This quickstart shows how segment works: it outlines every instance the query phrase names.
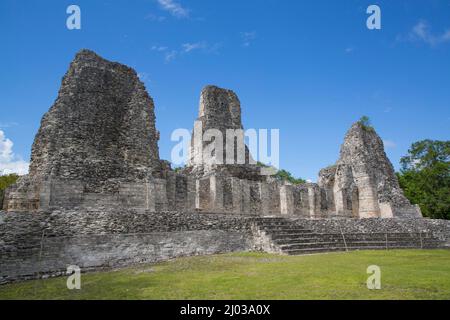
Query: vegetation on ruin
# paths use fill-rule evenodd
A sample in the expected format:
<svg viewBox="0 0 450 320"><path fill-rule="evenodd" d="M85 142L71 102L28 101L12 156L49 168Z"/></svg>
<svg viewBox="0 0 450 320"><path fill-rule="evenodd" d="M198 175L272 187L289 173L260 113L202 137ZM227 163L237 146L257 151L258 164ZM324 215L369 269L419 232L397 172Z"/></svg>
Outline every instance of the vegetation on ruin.
<svg viewBox="0 0 450 320"><path fill-rule="evenodd" d="M374 129L372 125L369 117L364 115L358 121L363 129L367 131L373 131Z"/></svg>
<svg viewBox="0 0 450 320"><path fill-rule="evenodd" d="M260 253L241 253L181 258L153 265L145 265L113 271L81 274L81 290L67 290L65 277L31 281L0 286L0 299L397 299L450 299L450 250L381 250L379 251L361 251L299 256L288 256ZM367 269L371 264L381 267L381 290L369 290L366 284L368 276Z"/></svg>
<svg viewBox="0 0 450 320"><path fill-rule="evenodd" d="M401 169L398 175L400 185L404 191L406 197L413 203L419 205L424 215L431 218L450 219L450 141L422 140L412 144L407 155L401 158Z"/></svg>
<svg viewBox="0 0 450 320"><path fill-rule="evenodd" d="M10 174L8 175L1 175L0 178L0 209L1 209L3 202L4 193L6 188L16 182L19 176L16 174Z"/></svg>
<svg viewBox="0 0 450 320"><path fill-rule="evenodd" d="M299 184L306 183L306 181L304 179L300 178L296 178L289 172L283 169L281 170L280 170L275 174L275 178L276 178L283 181L287 181L293 184Z"/></svg>
<svg viewBox="0 0 450 320"><path fill-rule="evenodd" d="M272 176L275 178L281 181L286 181L293 184L299 184L306 183L306 180L305 180L301 178L297 178L295 177L289 172L287 170L281 169L282 170L277 170L276 174ZM257 164L258 166L262 167L269 168L269 166L263 163L258 161Z"/></svg>
<svg viewBox="0 0 450 320"><path fill-rule="evenodd" d="M19 177L17 174L10 174L8 175L1 175L0 178L0 190L4 190L9 186L15 183Z"/></svg>

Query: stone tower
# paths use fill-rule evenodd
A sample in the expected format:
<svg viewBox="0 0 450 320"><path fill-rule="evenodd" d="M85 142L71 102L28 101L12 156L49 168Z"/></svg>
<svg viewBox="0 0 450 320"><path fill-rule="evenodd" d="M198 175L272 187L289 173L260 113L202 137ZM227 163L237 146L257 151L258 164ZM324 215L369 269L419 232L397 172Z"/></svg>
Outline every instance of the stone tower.
<svg viewBox="0 0 450 320"><path fill-rule="evenodd" d="M106 60L89 50L81 50L76 55L63 79L56 101L50 109L43 117L32 147L29 175L22 177L9 194L9 206L15 210L45 207L56 201L58 205L77 206L89 203L93 205L102 204L102 198L105 202L116 203L110 198L125 193L130 184L145 183L160 176L162 163L159 158L158 144L159 134L155 128L154 104L134 70L124 65Z"/></svg>
<svg viewBox="0 0 450 320"><path fill-rule="evenodd" d="M322 170L319 175L319 185L326 190L328 194L334 197L335 209L338 215L351 216L363 218L376 217L421 217L421 212L417 206L413 206L403 194L398 182L393 166L385 154L382 140L372 127L366 126L359 122L355 122L346 135L340 151L340 157L335 165Z"/></svg>
<svg viewBox="0 0 450 320"><path fill-rule="evenodd" d="M249 150L244 141L244 132L241 117L241 109L240 102L236 94L231 90L221 88L209 85L203 88L200 96L199 111L199 115L194 125L194 131L192 136L190 157L188 164L188 171L197 176L207 175L211 173L218 173L231 176L253 180L261 180L260 169L251 157Z"/></svg>

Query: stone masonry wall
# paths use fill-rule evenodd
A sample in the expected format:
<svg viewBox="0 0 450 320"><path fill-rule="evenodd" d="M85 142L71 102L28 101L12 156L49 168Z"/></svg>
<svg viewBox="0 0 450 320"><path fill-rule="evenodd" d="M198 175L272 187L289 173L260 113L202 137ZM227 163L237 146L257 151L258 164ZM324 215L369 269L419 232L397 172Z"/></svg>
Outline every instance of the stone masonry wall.
<svg viewBox="0 0 450 320"><path fill-rule="evenodd" d="M84 271L118 267L159 261L182 256L199 255L239 251L246 251L252 249L251 222L246 216L227 216L214 214L158 213L139 213L132 211L115 211L111 212L91 211L56 211L52 213L8 213L0 212L0 283L16 280L63 274L68 265L77 265Z"/></svg>
<svg viewBox="0 0 450 320"><path fill-rule="evenodd" d="M63 274L69 265L77 265L84 271L99 270L167 260L175 257L255 250L270 250L271 240L263 237L257 226L258 216L200 213L164 212L157 213L115 210L111 212L97 211L60 211L33 213L12 213L0 212L0 284L16 280L33 279ZM290 223L321 233L366 233L427 232L440 239L450 248L450 221L425 219L317 219L285 217Z"/></svg>

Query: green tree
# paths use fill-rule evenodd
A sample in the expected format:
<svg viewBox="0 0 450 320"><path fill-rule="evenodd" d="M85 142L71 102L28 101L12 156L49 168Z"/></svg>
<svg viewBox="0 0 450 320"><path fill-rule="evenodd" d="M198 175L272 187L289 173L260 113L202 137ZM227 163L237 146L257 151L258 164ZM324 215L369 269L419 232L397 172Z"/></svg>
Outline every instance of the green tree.
<svg viewBox="0 0 450 320"><path fill-rule="evenodd" d="M287 181L293 184L299 184L306 183L306 180L305 180L301 178L296 178L289 172L283 169L282 170L278 170L274 176L277 179L281 181ZM265 167L269 167L269 166L263 163L258 161L257 164L258 166Z"/></svg>
<svg viewBox="0 0 450 320"><path fill-rule="evenodd" d="M11 174L9 175L1 175L0 178L0 190L5 190L7 187L16 182L19 176L15 174Z"/></svg>
<svg viewBox="0 0 450 320"><path fill-rule="evenodd" d="M361 125L363 129L367 131L368 130L373 130L373 129L370 118L367 116L363 115L358 121Z"/></svg>
<svg viewBox="0 0 450 320"><path fill-rule="evenodd" d="M400 185L404 191L405 195L411 202L419 205L424 215L431 218L450 219L450 141L423 140L414 143L408 151L408 155L401 158L401 170L397 174Z"/></svg>
<svg viewBox="0 0 450 320"><path fill-rule="evenodd" d="M4 193L6 188L16 182L19 176L15 174L11 174L9 175L4 175L0 176L0 210L2 209L3 203Z"/></svg>

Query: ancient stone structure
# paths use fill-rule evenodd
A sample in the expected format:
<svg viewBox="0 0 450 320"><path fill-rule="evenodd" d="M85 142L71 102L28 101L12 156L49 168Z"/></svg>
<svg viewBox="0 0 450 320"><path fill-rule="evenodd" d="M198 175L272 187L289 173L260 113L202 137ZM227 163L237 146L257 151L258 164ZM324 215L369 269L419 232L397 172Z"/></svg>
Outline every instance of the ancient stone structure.
<svg viewBox="0 0 450 320"><path fill-rule="evenodd" d="M324 169L319 174L319 186L324 189L330 203L337 215L362 218L379 217L389 218L396 217L421 217L420 207L411 205L404 195L400 187L392 165L384 152L383 142L372 127L366 126L360 122L356 122L347 133L340 152L340 157L335 165Z"/></svg>
<svg viewBox="0 0 450 320"><path fill-rule="evenodd" d="M165 200L159 200L157 190L162 189L164 168L166 164L160 161L157 142L160 136L155 127L154 104L134 70L121 64L110 62L87 50L82 50L76 56L62 81L62 85L55 103L44 116L33 144L29 174L21 178L16 185L8 191L5 210L23 211L56 207L82 207L115 206L121 203L125 206L146 208L150 205L160 205L164 208Z"/></svg>
<svg viewBox="0 0 450 320"><path fill-rule="evenodd" d="M18 280L64 275L69 265L78 265L83 272L128 266L143 263L152 263L176 257L242 251L263 251L289 254L366 249L376 249L381 250L407 248L450 248L450 221L426 219L353 219L349 218L333 219L307 219L296 217L263 217L239 214L204 214L180 212L139 212L124 209L90 210L77 209L45 211L29 214L21 212L0 212L0 284Z"/></svg>
<svg viewBox="0 0 450 320"><path fill-rule="evenodd" d="M350 217L358 218L379 217L421 217L420 210L411 204L403 195L391 164L384 153L382 141L372 128L355 123L346 135L339 160L334 166L321 170L318 184L310 183L294 185L268 177L261 172L262 168L254 161L244 140L240 101L233 91L207 85L201 92L198 118L194 125L189 163L180 173L172 171L167 161L160 161L157 142L160 136L155 127L154 104L134 70L118 63L110 62L87 50L82 50L76 56L64 78L57 100L43 118L33 145L29 175L20 178L17 184L7 190L3 206L6 211L27 211L63 208L67 209L112 208L118 207L153 212L163 211L210 212L235 214L295 216L305 218Z"/></svg>
<svg viewBox="0 0 450 320"><path fill-rule="evenodd" d="M419 208L410 204L401 191L392 166L385 154L382 141L373 129L356 122L347 133L337 163L320 171L318 183L291 184L263 174L260 166L255 164L243 138L240 101L234 92L213 86L206 86L201 93L199 115L194 127L189 163L182 171L174 172L167 161L160 160L157 143L160 135L155 127L154 104L134 70L123 65L105 60L91 51L82 50L76 56L64 78L57 100L43 118L33 145L30 172L6 191L0 216L0 283L16 280L63 274L68 265L78 265L85 271L158 261L180 256L238 251L259 250L288 254L365 249L450 247L450 221L422 219Z"/></svg>

